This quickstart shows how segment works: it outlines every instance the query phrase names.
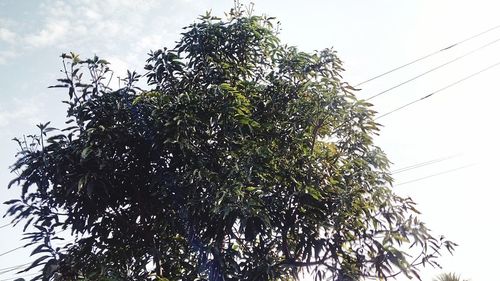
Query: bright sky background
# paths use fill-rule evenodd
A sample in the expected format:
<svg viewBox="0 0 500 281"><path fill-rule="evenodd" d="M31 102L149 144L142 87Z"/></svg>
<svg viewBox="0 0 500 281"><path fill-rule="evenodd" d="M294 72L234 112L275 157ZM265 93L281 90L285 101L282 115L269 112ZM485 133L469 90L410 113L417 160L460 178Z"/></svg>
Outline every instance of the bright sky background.
<svg viewBox="0 0 500 281"><path fill-rule="evenodd" d="M436 234L443 234L460 244L454 256L445 255L441 260L444 270L425 268L421 273L426 281L441 272L456 272L475 281L494 279L497 274L497 258L500 248L496 240L500 230L497 217L499 213L497 175L499 167L500 151L498 82L500 77L500 66L412 106L379 120L384 126L377 140L394 164L394 169L443 157L456 155L449 160L395 175L395 192L410 196L419 204L423 219ZM75 51L84 57L96 54L111 61L116 72L121 73L127 68L141 71L148 50L173 45L183 27L193 22L196 17L210 9L219 16L233 6L232 0L217 1L173 0L76 0L72 1L34 0L0 0L0 186L5 187L13 176L9 174L8 166L14 162L15 145L11 138L36 131L35 123L50 121L56 126L61 124L65 113L60 100L66 97L58 91L47 89L58 78L61 65L59 56L62 52ZM282 24L282 41L308 51L334 46L345 63L345 79L353 84L500 24L500 2L493 0L426 0L412 1L390 0L271 1L257 0L256 12L278 17ZM500 60L500 42L373 100L376 110L383 113L430 93ZM365 98L500 37L500 28L429 59L365 85L358 97ZM0 253L22 245L20 228L0 228ZM0 269L28 262L28 251L16 251L0 257ZM397 184L442 172L474 163L467 168L399 186ZM18 190L1 190L0 202L17 196ZM9 280L12 275L0 274L0 280ZM7 219L0 219L0 225L8 223Z"/></svg>

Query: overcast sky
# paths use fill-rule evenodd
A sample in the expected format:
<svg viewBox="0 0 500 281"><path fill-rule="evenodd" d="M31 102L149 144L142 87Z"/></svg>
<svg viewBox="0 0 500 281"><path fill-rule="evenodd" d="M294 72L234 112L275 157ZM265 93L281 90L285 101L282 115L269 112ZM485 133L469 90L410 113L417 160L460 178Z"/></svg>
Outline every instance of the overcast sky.
<svg viewBox="0 0 500 281"><path fill-rule="evenodd" d="M383 127L376 142L389 155L395 169L435 159L452 156L449 160L395 175L395 192L410 196L419 204L423 219L436 234L443 234L460 244L454 256L445 255L441 260L444 269L424 268L422 274L426 281L440 272L455 272L473 280L491 280L498 275L496 258L500 249L496 239L500 229L497 222L499 213L497 180L500 137L499 133L498 84L500 77L499 66L379 120ZM147 51L165 46L173 46L183 27L193 22L196 17L210 9L218 16L233 6L233 1L157 0L109 0L39 1L0 0L0 186L6 186L12 177L7 167L14 162L15 146L11 138L36 131L35 124L52 121L57 127L66 115L60 101L65 97L61 92L47 89L58 78L61 65L59 55L63 52L73 51L86 56L98 55L110 61L116 73L122 73L127 69L142 71ZM346 66L345 79L353 85L382 72L445 47L500 24L498 1L474 0L398 0L262 1L255 1L256 12L278 17L282 25L281 41L307 51L334 46ZM468 56L372 100L376 109L382 114L430 93L471 74L500 61L500 42L484 48ZM499 38L500 28L450 49L428 59L362 86L358 97L366 98ZM20 229L2 228L0 232L0 253L21 245ZM0 256L0 269L28 262L26 250ZM18 191L1 189L0 202L17 196ZM464 166L468 167L448 173L442 173ZM0 278L11 278L10 274L0 274ZM5 219L0 219L0 226L9 222ZM415 181L439 173L443 174Z"/></svg>

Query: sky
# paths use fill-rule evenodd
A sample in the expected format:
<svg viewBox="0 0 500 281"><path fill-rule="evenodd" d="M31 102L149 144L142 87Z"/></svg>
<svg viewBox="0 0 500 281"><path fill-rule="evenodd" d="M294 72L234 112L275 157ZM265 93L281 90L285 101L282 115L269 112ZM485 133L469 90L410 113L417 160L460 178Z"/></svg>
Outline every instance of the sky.
<svg viewBox="0 0 500 281"><path fill-rule="evenodd" d="M382 127L376 142L387 154L393 165L393 170L436 159L449 158L444 161L394 175L396 193L414 198L422 212L422 219L437 235L442 234L460 245L453 256L445 255L440 259L443 269L424 268L421 272L425 281L442 272L455 272L473 280L490 280L497 275L497 257L500 250L496 237L500 230L496 216L499 212L497 176L500 156L499 111L499 66L378 120ZM14 162L16 149L12 137L36 132L35 124L50 121L57 127L62 124L65 113L61 100L65 98L64 93L47 88L59 77L61 65L59 54L74 51L86 57L96 54L110 61L116 74L123 75L126 69L142 71L147 51L174 45L183 27L193 22L197 16L208 10L219 16L233 7L233 1L181 0L75 0L71 1L45 0L0 0L0 186L5 187L13 177L7 168ZM256 13L277 17L281 21L281 41L308 52L333 46L345 64L344 79L353 85L414 59L441 49L500 24L499 14L500 2L492 0L426 0L412 1L390 0L330 0L288 1L254 0ZM376 110L382 114L426 95L471 74L500 61L500 41L372 100ZM420 62L360 86L359 98L367 98L499 38L499 28ZM0 228L0 254L21 245L21 228ZM28 250L20 250L0 256L0 269L28 262ZM19 191L2 188L0 202L16 197ZM9 280L13 275L0 273L0 280ZM8 223L8 219L0 219L0 225Z"/></svg>

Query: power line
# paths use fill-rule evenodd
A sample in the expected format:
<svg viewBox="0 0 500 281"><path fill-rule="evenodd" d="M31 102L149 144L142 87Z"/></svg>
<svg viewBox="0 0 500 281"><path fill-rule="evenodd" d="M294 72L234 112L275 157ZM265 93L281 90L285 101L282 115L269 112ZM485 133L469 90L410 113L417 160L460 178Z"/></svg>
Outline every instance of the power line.
<svg viewBox="0 0 500 281"><path fill-rule="evenodd" d="M10 250L6 251L2 253L0 253L0 257L8 254L17 250L19 250L23 248L25 248L30 245L22 245L24 246L20 246ZM65 231L66 230L60 230L56 232L52 235L56 235Z"/></svg>
<svg viewBox="0 0 500 281"><path fill-rule="evenodd" d="M9 226L13 224L14 223L6 223L8 224L1 225L0 228L1 229Z"/></svg>
<svg viewBox="0 0 500 281"><path fill-rule="evenodd" d="M396 174L419 168L429 165L441 162L456 157L456 155L452 155L454 156L449 156L435 159L423 162L422 162L408 166L398 169L392 171L391 174Z"/></svg>
<svg viewBox="0 0 500 281"><path fill-rule="evenodd" d="M0 275L3 275L13 271L15 271L32 264L32 262L28 262L30 263L21 264L19 265L6 268L0 269Z"/></svg>
<svg viewBox="0 0 500 281"><path fill-rule="evenodd" d="M379 119L398 111L407 107L411 105L426 99L438 93L458 84L467 80L499 65L500 65L500 62L498 62L494 64L480 70L452 83L447 85L420 98L408 103L401 106L390 111L375 118L375 120Z"/></svg>
<svg viewBox="0 0 500 281"><path fill-rule="evenodd" d="M40 275L40 273L34 273L30 274L24 275L8 278L4 279L0 279L0 281L13 281L21 278L34 276L35 275Z"/></svg>
<svg viewBox="0 0 500 281"><path fill-rule="evenodd" d="M27 263L25 264L21 264L13 266L2 268L0 268L0 273L5 271L8 270L21 267L22 266L30 264L31 263Z"/></svg>
<svg viewBox="0 0 500 281"><path fill-rule="evenodd" d="M7 252L0 253L0 256L3 256L15 251L26 247L24 246L19 246L19 247L6 251Z"/></svg>
<svg viewBox="0 0 500 281"><path fill-rule="evenodd" d="M476 38L480 36L490 32L496 29L500 28L500 24L490 28L486 30L476 34L443 48L428 54L409 62L402 65L394 68L382 73L375 76L355 85L355 87L357 87L364 84L384 76L401 69L406 67L435 55L453 48L461 44Z"/></svg>
<svg viewBox="0 0 500 281"><path fill-rule="evenodd" d="M400 87L421 77L437 70L452 63L457 61L474 53L480 50L500 41L500 38L498 38L466 53L453 59L446 62L430 69L420 74L393 86L374 95L373 95L366 99L367 101L377 97L395 89Z"/></svg>
<svg viewBox="0 0 500 281"><path fill-rule="evenodd" d="M399 186L415 182L423 180L445 174L453 172L473 166L472 164L464 166L448 170L434 174L411 180L401 183L395 185L395 186Z"/></svg>

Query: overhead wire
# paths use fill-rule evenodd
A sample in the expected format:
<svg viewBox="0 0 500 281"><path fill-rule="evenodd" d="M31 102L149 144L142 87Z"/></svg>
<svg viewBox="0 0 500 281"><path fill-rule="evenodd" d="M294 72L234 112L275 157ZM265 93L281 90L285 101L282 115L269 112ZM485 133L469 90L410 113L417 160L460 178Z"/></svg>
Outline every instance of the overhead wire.
<svg viewBox="0 0 500 281"><path fill-rule="evenodd" d="M377 75L374 76L355 85L357 87L387 75L401 69L438 54L444 52L464 43L474 39L490 32L499 28L500 28L500 25L497 25L490 28L461 40L450 45L446 47L435 51L423 56L404 64Z"/></svg>
<svg viewBox="0 0 500 281"><path fill-rule="evenodd" d="M0 271L0 275L2 275L6 274L10 272L19 270L33 263L31 262L23 264L6 268L1 268Z"/></svg>
<svg viewBox="0 0 500 281"><path fill-rule="evenodd" d="M500 38L496 39L478 47L466 53L446 62L430 69L415 76L409 79L395 85L378 93L371 96L366 99L367 101L387 93L393 90L413 81L421 77L433 72L450 64L466 57L479 51L500 41Z"/></svg>
<svg viewBox="0 0 500 281"><path fill-rule="evenodd" d="M423 180L441 175L446 174L460 170L473 166L473 164L468 164L470 165L467 165L444 171L426 176L422 177L407 181L397 184L394 185L395 187Z"/></svg>
<svg viewBox="0 0 500 281"><path fill-rule="evenodd" d="M25 245L21 246L20 246L10 250L6 251L2 253L0 253L0 257L8 254L23 248L25 248Z"/></svg>
<svg viewBox="0 0 500 281"><path fill-rule="evenodd" d="M1 272L12 269L31 264L31 262L27 262L29 263L20 264L8 267L0 268L0 272Z"/></svg>
<svg viewBox="0 0 500 281"><path fill-rule="evenodd" d="M478 75L499 65L500 65L500 61L480 70L458 80L445 86L426 95L418 99L412 101L394 109L375 118L375 120L379 119L394 113L418 102L422 101L431 97L438 93L439 93L460 83L461 83Z"/></svg>
<svg viewBox="0 0 500 281"><path fill-rule="evenodd" d="M29 262L29 263L22 264L9 267L1 268L0 269L0 275L1 275L20 269L25 266L29 265L33 262ZM28 246L29 245L23 245L4 252L0 253L0 256L3 256L13 252L19 250ZM0 279L0 281L16 280L19 278L31 276L36 274L30 274L28 275L20 276L12 278L2 279ZM58 234L64 231L65 230L61 230L56 232L53 234Z"/></svg>
<svg viewBox="0 0 500 281"><path fill-rule="evenodd" d="M423 162L422 162L408 166L391 171L391 174L396 174L408 171L426 166L434 164L448 160L453 158L457 156L455 155L451 155L453 156L450 156L434 159Z"/></svg>
<svg viewBox="0 0 500 281"><path fill-rule="evenodd" d="M1 229L9 226L13 224L14 223L6 223L8 224L1 225L0 228Z"/></svg>
<svg viewBox="0 0 500 281"><path fill-rule="evenodd" d="M40 275L40 273L33 273L31 274L23 275L9 278L1 279L0 280L1 281L14 281L20 279L20 278L29 277L36 275Z"/></svg>
<svg viewBox="0 0 500 281"><path fill-rule="evenodd" d="M500 41L500 37L466 53L417 75L394 86L367 98L366 100L370 100L393 90L419 78L459 60ZM497 25L480 33L476 34L445 48L441 49L395 68L373 77L355 85L355 87L359 86L403 68L452 48L458 45L487 33L500 27L500 25ZM413 104L431 97L436 94L485 72L499 65L500 61L462 78L422 97L390 111L375 118L376 120L403 109ZM392 174L400 173L441 162L455 157L456 155L431 160L408 166L392 171ZM472 164L451 169L436 173L397 184L394 186L399 186L404 185L434 177L450 173L470 167Z"/></svg>
<svg viewBox="0 0 500 281"><path fill-rule="evenodd" d="M8 254L21 249L24 248L28 247L30 245L22 245L24 246L20 246L4 252L0 253L0 257ZM56 232L55 231L54 235L58 234L64 231L65 230L60 230Z"/></svg>

